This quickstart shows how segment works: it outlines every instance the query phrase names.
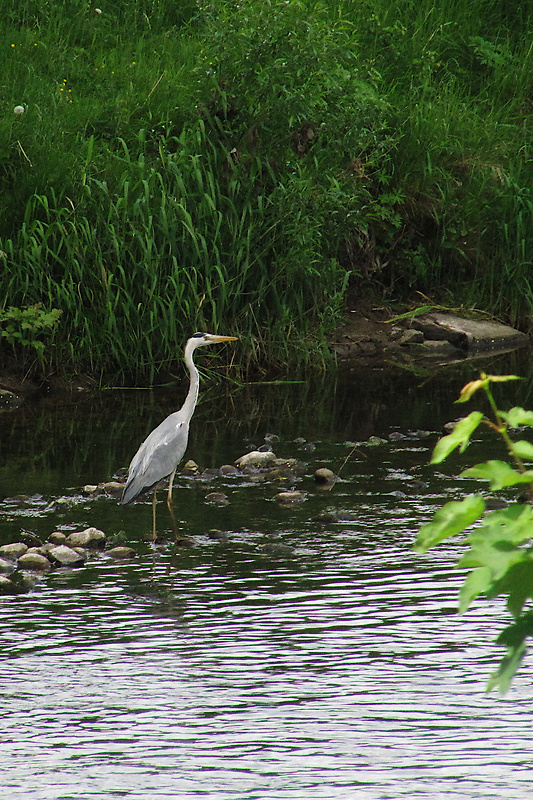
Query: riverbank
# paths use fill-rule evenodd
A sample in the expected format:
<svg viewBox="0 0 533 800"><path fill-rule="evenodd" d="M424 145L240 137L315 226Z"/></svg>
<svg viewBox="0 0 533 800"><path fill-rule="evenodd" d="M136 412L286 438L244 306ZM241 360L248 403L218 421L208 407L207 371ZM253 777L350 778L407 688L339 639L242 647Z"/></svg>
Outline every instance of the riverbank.
<svg viewBox="0 0 533 800"><path fill-rule="evenodd" d="M0 325L3 344L28 351L25 372L37 355L46 374L95 374L99 385L110 374L118 384L154 383L163 370L179 366L178 346L195 330L231 331L245 345L238 354L241 374L294 370L311 358L329 360L325 343L354 292L381 291L384 298L404 299L420 292L450 307L479 308L525 330L530 324L533 306L530 278L533 249L531 194L533 183L531 8L523 4L503 9L499 0L459 0L450 6L429 2L307 3L243 0L236 10L225 2L179 4L163 0L147 15L128 2L96 10L87 5L66 14L64 4L40 4L24 0L0 21L6 55L2 80L6 101L0 117ZM383 333L379 328L358 350L378 349Z"/></svg>
<svg viewBox="0 0 533 800"><path fill-rule="evenodd" d="M328 349L331 357L325 367L341 371L358 367L382 367L396 364L408 369L416 369L421 366L437 368L488 352L500 353L528 346L530 342L529 335L495 320L486 314L443 309L429 304L408 307L407 303L395 308L381 304L375 296L353 300L345 311L343 323L329 337ZM88 374L71 375L28 373L13 360L0 373L0 403L16 404L34 396L90 392L106 385L99 376ZM173 370L170 378L165 372L164 382L175 380ZM444 324L447 320L452 322L449 331Z"/></svg>

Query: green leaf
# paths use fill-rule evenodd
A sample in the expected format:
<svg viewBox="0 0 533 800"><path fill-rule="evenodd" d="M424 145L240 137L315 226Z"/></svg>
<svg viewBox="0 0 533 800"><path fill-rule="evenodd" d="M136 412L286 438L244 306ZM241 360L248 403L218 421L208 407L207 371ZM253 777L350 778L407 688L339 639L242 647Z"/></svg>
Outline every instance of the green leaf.
<svg viewBox="0 0 533 800"><path fill-rule="evenodd" d="M533 635L533 612L530 610L522 615L513 623L505 628L497 638L496 643L506 647L508 652L502 660L498 669L491 677L488 682L487 691L497 686L501 693L505 693L508 689L526 652L526 639Z"/></svg>
<svg viewBox="0 0 533 800"><path fill-rule="evenodd" d="M493 511L485 517L483 529L473 531L468 538L469 543L475 541L478 535L486 540L488 536L493 541L507 541L513 544L520 544L533 537L533 507L528 503L513 503L506 508Z"/></svg>
<svg viewBox="0 0 533 800"><path fill-rule="evenodd" d="M459 597L459 612L462 613L467 610L471 603L479 594L488 590L493 585L492 573L489 567L483 566L471 571L467 576L460 590Z"/></svg>
<svg viewBox="0 0 533 800"><path fill-rule="evenodd" d="M500 579L511 567L527 558L525 552L520 548L503 541L493 543L480 540L468 550L458 563L458 568L486 567L491 570L492 579L494 582Z"/></svg>
<svg viewBox="0 0 533 800"><path fill-rule="evenodd" d="M531 470L521 473L514 469L508 463L497 460L491 460L476 465L462 472L460 477L468 477L477 478L490 481L490 489L497 490L519 484L533 482L533 471Z"/></svg>
<svg viewBox="0 0 533 800"><path fill-rule="evenodd" d="M515 428L524 425L533 426L533 411L527 411L520 407L514 407L506 412L501 411L499 412L502 418L510 427Z"/></svg>
<svg viewBox="0 0 533 800"><path fill-rule="evenodd" d="M522 460L527 461L533 461L533 444L525 440L520 440L513 443L513 450Z"/></svg>
<svg viewBox="0 0 533 800"><path fill-rule="evenodd" d="M434 449L430 464L441 463L456 447L460 446L460 451L463 452L469 443L472 434L480 424L483 418L483 413L475 411L459 421L452 432L438 441Z"/></svg>
<svg viewBox="0 0 533 800"><path fill-rule="evenodd" d="M510 648L507 655L503 658L497 671L491 675L487 685L487 692L491 691L493 688L497 687L501 694L505 694L508 690L515 675L526 652L526 645L523 641L519 646Z"/></svg>
<svg viewBox="0 0 533 800"><path fill-rule="evenodd" d="M484 389L486 390L490 383L507 382L513 380L521 380L520 376L510 375L488 375L483 372L481 372L479 379L470 382L463 387L460 393L460 397L454 402L459 403L464 403L471 399L474 393L480 389Z"/></svg>
<svg viewBox="0 0 533 800"><path fill-rule="evenodd" d="M434 514L433 521L422 526L419 532L414 548L418 553L423 553L446 538L462 531L477 520L485 512L485 503L481 495L471 495L460 501L452 501L447 503Z"/></svg>
<svg viewBox="0 0 533 800"><path fill-rule="evenodd" d="M522 561L511 566L502 578L494 584L487 596L492 597L504 594L508 594L507 605L508 609L515 619L519 618L524 606L525 602L529 599L533 598L533 558L527 553L527 557Z"/></svg>
<svg viewBox="0 0 533 800"><path fill-rule="evenodd" d="M528 561L529 557L526 551L518 546L533 537L533 509L527 504L516 503L505 509L492 512L485 517L482 525L470 533L467 539L470 547L461 559L458 566L462 568L485 567L490 569L494 584L504 577L506 573L518 563ZM485 587L485 591L492 587Z"/></svg>

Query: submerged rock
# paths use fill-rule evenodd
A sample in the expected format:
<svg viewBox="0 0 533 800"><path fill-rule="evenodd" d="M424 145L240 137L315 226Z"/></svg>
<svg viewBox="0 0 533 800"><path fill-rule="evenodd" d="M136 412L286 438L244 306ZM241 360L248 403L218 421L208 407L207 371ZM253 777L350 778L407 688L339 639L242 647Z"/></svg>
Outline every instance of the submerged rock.
<svg viewBox="0 0 533 800"><path fill-rule="evenodd" d="M274 499L279 505L290 506L300 504L306 500L306 496L304 492L298 491L285 491L277 494Z"/></svg>
<svg viewBox="0 0 533 800"><path fill-rule="evenodd" d="M133 548L126 546L117 546L106 551L106 555L114 559L119 560L126 560L134 557L138 554L136 552Z"/></svg>
<svg viewBox="0 0 533 800"><path fill-rule="evenodd" d="M314 521L325 523L339 523L356 521L358 517L356 512L343 509L333 509L322 512L314 518Z"/></svg>
<svg viewBox="0 0 533 800"><path fill-rule="evenodd" d="M0 574L0 595L8 595L17 593L17 588L15 584L8 578Z"/></svg>
<svg viewBox="0 0 533 800"><path fill-rule="evenodd" d="M239 474L239 470L233 465L228 465L226 464L221 466L219 470L221 475L226 476L237 475Z"/></svg>
<svg viewBox="0 0 533 800"><path fill-rule="evenodd" d="M220 476L220 471L216 468L206 468L201 474L201 480L209 482Z"/></svg>
<svg viewBox="0 0 533 800"><path fill-rule="evenodd" d="M8 575L16 570L16 562L10 559L0 558L0 574Z"/></svg>
<svg viewBox="0 0 533 800"><path fill-rule="evenodd" d="M273 556L290 557L294 555L294 549L282 543L274 542L268 542L264 544L262 549L263 553Z"/></svg>
<svg viewBox="0 0 533 800"><path fill-rule="evenodd" d="M222 492L212 492L206 495L205 500L207 503L221 507L229 505L229 501L226 495Z"/></svg>
<svg viewBox="0 0 533 800"><path fill-rule="evenodd" d="M228 541L229 537L227 531L222 531L218 529L210 529L207 534L210 539L218 541L224 542Z"/></svg>

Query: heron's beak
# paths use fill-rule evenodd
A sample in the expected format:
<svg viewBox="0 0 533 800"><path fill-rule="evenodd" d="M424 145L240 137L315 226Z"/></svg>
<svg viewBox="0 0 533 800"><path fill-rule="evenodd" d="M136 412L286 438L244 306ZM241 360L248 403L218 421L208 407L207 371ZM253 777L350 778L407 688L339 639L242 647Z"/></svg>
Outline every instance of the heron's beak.
<svg viewBox="0 0 533 800"><path fill-rule="evenodd" d="M214 343L233 341L237 340L238 337L232 336L228 336L210 335L210 340Z"/></svg>

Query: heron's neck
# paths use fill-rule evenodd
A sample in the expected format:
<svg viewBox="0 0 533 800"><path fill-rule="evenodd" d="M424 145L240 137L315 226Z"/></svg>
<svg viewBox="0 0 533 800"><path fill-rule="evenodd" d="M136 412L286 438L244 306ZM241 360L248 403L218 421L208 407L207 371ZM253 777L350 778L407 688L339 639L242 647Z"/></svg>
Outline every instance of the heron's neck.
<svg viewBox="0 0 533 800"><path fill-rule="evenodd" d="M193 348L186 347L185 352L185 362L189 371L190 377L190 384L188 393L184 403L181 409L184 415L186 422L190 420L194 412L198 397L199 387L199 374L193 360Z"/></svg>

